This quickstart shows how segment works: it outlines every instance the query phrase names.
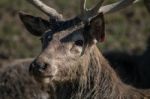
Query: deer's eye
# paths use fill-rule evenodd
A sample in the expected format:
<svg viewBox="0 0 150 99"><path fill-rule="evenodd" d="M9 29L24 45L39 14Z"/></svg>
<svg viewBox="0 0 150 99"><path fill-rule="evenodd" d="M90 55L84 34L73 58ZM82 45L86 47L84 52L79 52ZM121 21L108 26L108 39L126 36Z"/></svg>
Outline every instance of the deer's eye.
<svg viewBox="0 0 150 99"><path fill-rule="evenodd" d="M84 42L82 41L84 40L76 40L75 43L75 45L82 47Z"/></svg>
<svg viewBox="0 0 150 99"><path fill-rule="evenodd" d="M52 36L50 34L48 37L47 35L47 40L50 41L52 40Z"/></svg>

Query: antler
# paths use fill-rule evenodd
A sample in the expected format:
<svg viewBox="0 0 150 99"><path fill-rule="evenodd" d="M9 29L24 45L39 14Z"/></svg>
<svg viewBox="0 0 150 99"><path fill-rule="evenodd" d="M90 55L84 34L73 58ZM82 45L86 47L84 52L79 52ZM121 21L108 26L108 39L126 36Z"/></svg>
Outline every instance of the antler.
<svg viewBox="0 0 150 99"><path fill-rule="evenodd" d="M105 13L103 14L110 13L117 11L130 5L140 0L121 0L115 3L109 5L103 6L101 8L101 6L104 1L105 0L99 0L99 2L97 2L97 3L93 8L89 9L86 8L86 0L80 0L80 14L75 17L75 18L68 20L64 22L63 20L63 22L59 22L59 26L64 28L59 29L62 30L75 25L80 23L81 21L87 23L85 22L89 22L92 18L96 16L100 13Z"/></svg>
<svg viewBox="0 0 150 99"><path fill-rule="evenodd" d="M57 19L62 19L63 18L61 14L60 14L54 9L48 6L39 0L27 0L27 1L35 6L40 10L52 18Z"/></svg>
<svg viewBox="0 0 150 99"><path fill-rule="evenodd" d="M84 13L86 9L86 0L80 0L80 5L81 13Z"/></svg>
<svg viewBox="0 0 150 99"><path fill-rule="evenodd" d="M31 3L43 12L49 16L53 19L57 20L57 24L55 24L59 26L58 27L62 27L60 26L67 28L75 25L81 22L82 21L86 23L87 22L88 22L94 17L100 13L105 13L103 14L111 13L115 12L128 6L140 0L121 0L115 3L104 6L101 7L101 6L104 1L105 0L99 0L95 6L93 8L89 9L86 8L86 0L80 0L80 14L74 18L66 21L62 21L63 19L62 15L59 13L54 9L48 6L39 0L26 0ZM57 27L56 25L55 28L57 28ZM62 30L62 29L63 28L59 29Z"/></svg>
<svg viewBox="0 0 150 99"><path fill-rule="evenodd" d="M86 0L81 0L80 3L81 12L79 16L79 17L82 21L87 22L88 21L98 13L99 9L101 6L104 0L100 0L92 9L87 9L86 6Z"/></svg>
<svg viewBox="0 0 150 99"><path fill-rule="evenodd" d="M81 12L79 16L80 19L85 22L89 21L91 18L95 16L99 13L104 13L104 14L108 13L112 13L124 8L140 0L121 0L115 3L104 6L101 7L102 4L104 0L99 0L99 1L93 8L89 9L87 9L85 5L86 5L86 0L82 0L80 1L81 5L80 3Z"/></svg>
<svg viewBox="0 0 150 99"><path fill-rule="evenodd" d="M103 6L99 9L99 13L102 12L105 14L108 13L112 13L124 8L130 5L139 1L140 0L121 0L117 2L109 5Z"/></svg>
<svg viewBox="0 0 150 99"><path fill-rule="evenodd" d="M102 4L104 0L99 0L95 6L93 8L89 9L86 8L86 0L80 0L80 7L81 11L79 16L78 16L81 20L85 22L90 20L91 18L95 16L99 13L101 13L101 12L105 14L107 13L111 13L117 11L126 7L136 2L136 1L140 1L138 0L121 0L115 3L109 5L103 6L101 7ZM48 6L39 0L26 0L31 3L43 12L52 18L60 20L63 18L61 14L60 14L54 9Z"/></svg>

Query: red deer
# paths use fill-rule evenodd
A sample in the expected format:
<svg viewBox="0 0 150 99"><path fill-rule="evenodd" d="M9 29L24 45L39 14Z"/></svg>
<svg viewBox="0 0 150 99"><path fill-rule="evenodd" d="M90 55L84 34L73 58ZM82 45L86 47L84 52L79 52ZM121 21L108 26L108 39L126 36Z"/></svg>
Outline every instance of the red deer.
<svg viewBox="0 0 150 99"><path fill-rule="evenodd" d="M29 65L33 60L34 59L22 59L24 60L19 60L11 62L0 67L0 99L49 99L49 94L45 91L43 90L46 90L39 86L41 85L34 79L34 78L29 75L28 71Z"/></svg>
<svg viewBox="0 0 150 99"><path fill-rule="evenodd" d="M97 47L96 43L104 40L105 33L104 32L105 27L104 18L103 14L114 12L131 4L135 2L134 0L120 0L119 2L101 7L104 0L99 0L97 4L91 9L86 9L86 0L80 0L80 7L81 11L79 15L72 19L65 21L62 15L60 14L54 9L46 5L39 0L27 0L45 13L50 17L49 22L39 17L35 17L24 13L20 13L20 17L26 28L34 35L41 37L42 46L42 50L38 57L30 64L29 72L34 78L45 86L50 88L49 93L53 93L52 95L52 99L150 99L149 94L149 90L143 90L137 89L123 83L119 78L116 73L111 67L107 61Z"/></svg>

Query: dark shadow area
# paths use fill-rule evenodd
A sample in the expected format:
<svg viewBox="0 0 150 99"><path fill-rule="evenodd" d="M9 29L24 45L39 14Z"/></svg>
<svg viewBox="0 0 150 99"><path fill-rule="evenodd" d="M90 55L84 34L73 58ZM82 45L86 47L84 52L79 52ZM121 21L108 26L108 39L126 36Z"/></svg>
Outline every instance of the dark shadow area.
<svg viewBox="0 0 150 99"><path fill-rule="evenodd" d="M126 83L134 86L138 88L144 88L142 89L149 88L150 88L150 37L147 42L147 47L145 51L144 50L143 54L139 55L133 54L132 55L128 53L112 51L108 52L104 52L104 56L107 58L111 65L114 69L119 75L122 80L122 81Z"/></svg>
<svg viewBox="0 0 150 99"><path fill-rule="evenodd" d="M148 11L150 12L150 0L144 0L144 3Z"/></svg>

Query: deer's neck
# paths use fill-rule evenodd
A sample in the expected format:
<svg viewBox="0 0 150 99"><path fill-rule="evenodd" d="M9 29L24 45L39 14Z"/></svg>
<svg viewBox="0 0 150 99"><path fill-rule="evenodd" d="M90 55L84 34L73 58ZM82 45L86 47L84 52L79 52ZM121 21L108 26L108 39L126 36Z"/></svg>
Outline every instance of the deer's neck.
<svg viewBox="0 0 150 99"><path fill-rule="evenodd" d="M141 93L137 90L129 86L124 84L119 78L116 73L111 67L107 61L99 51L97 47L95 46L93 50L90 54L91 59L90 60L90 65L88 71L88 78L87 83L90 83L90 88L88 88L94 92L91 92L91 99L140 99L142 97L142 93Z"/></svg>
<svg viewBox="0 0 150 99"><path fill-rule="evenodd" d="M65 84L60 83L62 84L58 86L57 85L56 92L57 99L144 99L140 97L143 96L133 88L124 84L117 76L117 75L111 67L107 61L102 55L99 51L97 47L95 47L94 50L89 53L90 56L89 59L86 59L86 63L85 61L84 63L89 65L86 73L84 77L79 77L79 79L73 82L63 83ZM87 56L85 57L87 58Z"/></svg>

